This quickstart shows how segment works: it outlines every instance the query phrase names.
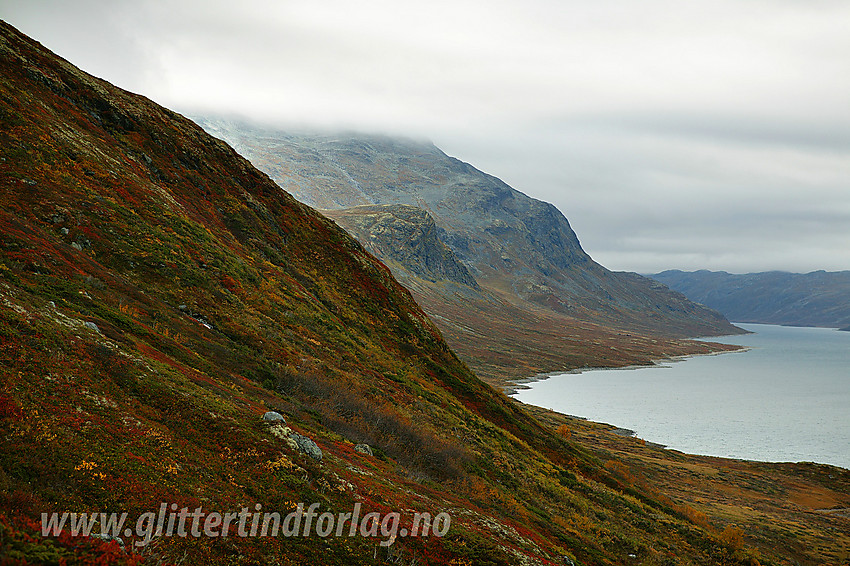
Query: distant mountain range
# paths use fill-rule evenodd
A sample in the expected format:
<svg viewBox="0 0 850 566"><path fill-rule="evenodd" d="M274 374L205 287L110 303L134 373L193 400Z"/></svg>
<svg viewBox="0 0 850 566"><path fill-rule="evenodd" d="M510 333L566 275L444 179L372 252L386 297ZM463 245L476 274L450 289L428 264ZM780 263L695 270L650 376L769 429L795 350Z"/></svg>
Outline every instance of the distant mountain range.
<svg viewBox="0 0 850 566"><path fill-rule="evenodd" d="M734 274L702 270L694 272L670 270L650 276L693 300L717 310L732 321L800 326L834 327L850 331L850 271L833 272L819 271L803 274L776 271L744 274Z"/></svg>
<svg viewBox="0 0 850 566"><path fill-rule="evenodd" d="M361 134L309 134L269 130L235 121L212 118L194 118L207 132L226 141L296 198L334 219L388 266L438 324L454 349L483 377L522 377L536 373L593 365L621 365L645 362L700 347L676 341L687 336L732 334L739 331L721 315L648 278L632 273L613 272L596 263L582 248L566 217L554 206L516 191L504 182L446 154L429 142Z"/></svg>

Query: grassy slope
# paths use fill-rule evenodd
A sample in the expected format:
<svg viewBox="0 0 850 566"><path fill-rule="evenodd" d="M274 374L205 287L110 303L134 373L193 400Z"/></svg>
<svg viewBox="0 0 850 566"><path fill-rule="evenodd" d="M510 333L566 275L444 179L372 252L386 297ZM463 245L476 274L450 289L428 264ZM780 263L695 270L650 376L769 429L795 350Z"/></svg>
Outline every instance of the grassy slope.
<svg viewBox="0 0 850 566"><path fill-rule="evenodd" d="M92 540L41 539L35 521L42 511L128 511L132 517L167 502L225 512L256 503L285 513L296 502L321 502L324 510L345 511L358 501L368 510L448 510L454 517L449 537L398 541L392 550L398 563L437 564L559 563L566 553L585 563L632 563L631 553L645 563L747 563L751 555L724 542L716 526L695 523L683 509L615 474L593 450L559 436L479 380L449 351L438 331L386 269L332 223L289 197L230 149L178 115L84 74L4 23L0 25L0 296L0 561L6 563L127 562L372 564L387 556L374 539L160 539L133 556ZM268 407L284 412L292 429L314 438L326 455L318 464L271 435L258 418ZM353 444L364 440L377 448L374 459L354 453Z"/></svg>

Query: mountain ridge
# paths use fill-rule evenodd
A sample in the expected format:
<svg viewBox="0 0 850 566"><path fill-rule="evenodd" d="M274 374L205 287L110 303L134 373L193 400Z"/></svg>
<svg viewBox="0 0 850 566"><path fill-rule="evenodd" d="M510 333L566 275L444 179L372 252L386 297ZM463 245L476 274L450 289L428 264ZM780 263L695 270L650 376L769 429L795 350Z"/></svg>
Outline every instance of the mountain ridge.
<svg viewBox="0 0 850 566"><path fill-rule="evenodd" d="M850 271L830 272L820 270L807 273L797 273L778 271L738 274L703 270L692 272L669 270L651 276L692 299L724 313L727 317L738 322L745 322L802 326L820 326L840 328L850 325Z"/></svg>

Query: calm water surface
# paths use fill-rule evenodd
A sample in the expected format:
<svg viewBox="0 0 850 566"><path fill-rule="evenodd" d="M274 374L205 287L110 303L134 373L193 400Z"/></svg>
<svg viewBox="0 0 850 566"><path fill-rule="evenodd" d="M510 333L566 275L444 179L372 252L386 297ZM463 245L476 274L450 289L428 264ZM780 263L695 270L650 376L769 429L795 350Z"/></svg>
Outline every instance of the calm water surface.
<svg viewBox="0 0 850 566"><path fill-rule="evenodd" d="M529 385L530 389L520 390L516 396L520 401L634 430L639 437L690 453L767 461L812 461L836 465L850 469L850 332L818 328L803 328L737 323L754 334L713 339L752 348L746 352L694 357L649 368L618 370L595 370L555 376Z"/></svg>

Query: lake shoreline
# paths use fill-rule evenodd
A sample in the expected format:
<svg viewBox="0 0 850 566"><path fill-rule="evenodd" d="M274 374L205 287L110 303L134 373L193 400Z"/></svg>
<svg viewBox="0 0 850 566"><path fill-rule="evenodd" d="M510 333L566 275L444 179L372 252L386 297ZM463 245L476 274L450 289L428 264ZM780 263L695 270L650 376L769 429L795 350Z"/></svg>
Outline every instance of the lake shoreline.
<svg viewBox="0 0 850 566"><path fill-rule="evenodd" d="M618 367L590 367L540 374L516 381L508 394L523 405L547 408L569 416L618 428L625 436L634 430L638 436L682 453L765 462L820 462L850 470L850 456L846 449L850 427L850 383L846 369L850 364L850 349L845 334L831 329L749 324L744 328L756 332L729 340L737 349L668 357L645 364ZM705 357L734 352L750 354L709 359ZM635 375L629 372L636 369L667 369ZM580 374L600 370L614 373L589 376Z"/></svg>
<svg viewBox="0 0 850 566"><path fill-rule="evenodd" d="M529 384L546 380L552 377L563 375L572 375L600 371L629 370L650 369L664 367L664 363L678 363L692 358L708 356L716 356L728 354L743 353L750 351L750 347L742 346L736 349L731 349L672 356L654 360L649 364L636 364L618 367L612 366L588 366L567 370L561 370L550 372L540 373L530 377L508 380L510 384L502 388L505 394L512 398L520 391L530 389ZM574 416L574 418L586 418L584 417Z"/></svg>

